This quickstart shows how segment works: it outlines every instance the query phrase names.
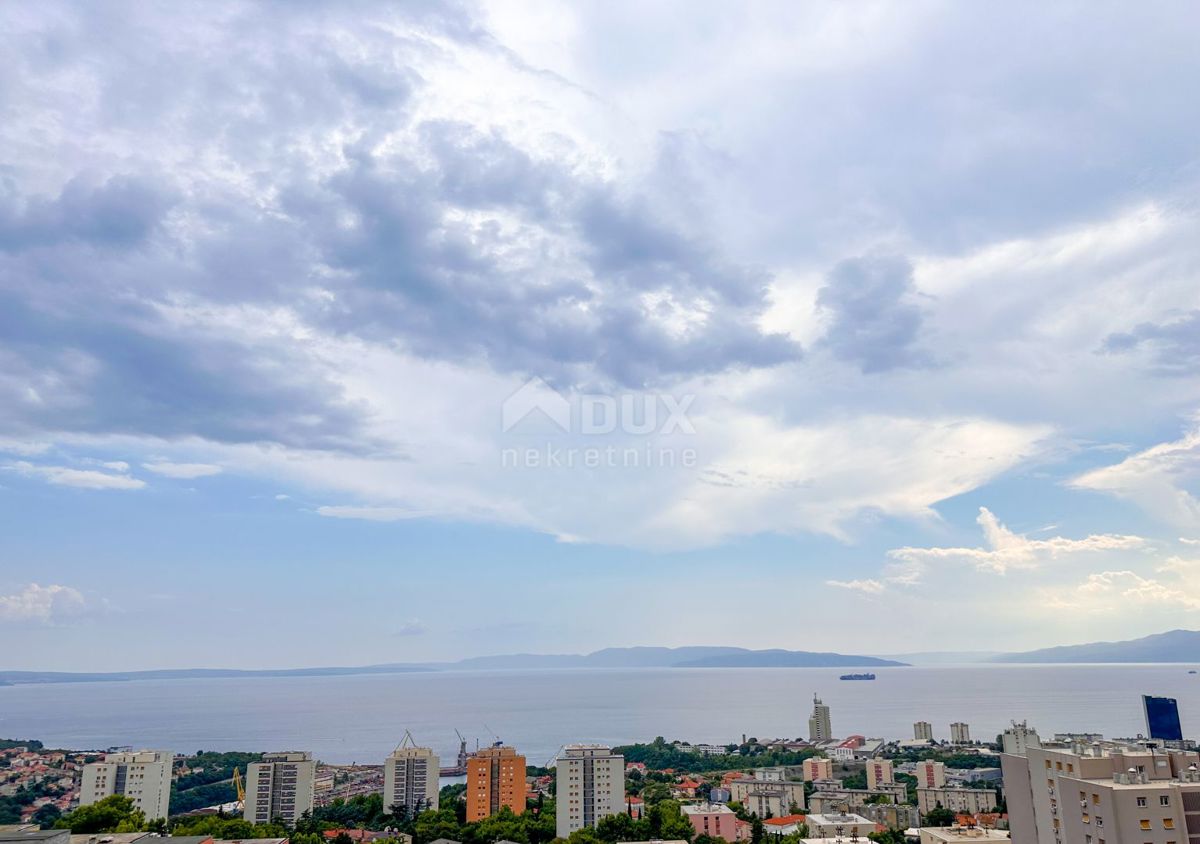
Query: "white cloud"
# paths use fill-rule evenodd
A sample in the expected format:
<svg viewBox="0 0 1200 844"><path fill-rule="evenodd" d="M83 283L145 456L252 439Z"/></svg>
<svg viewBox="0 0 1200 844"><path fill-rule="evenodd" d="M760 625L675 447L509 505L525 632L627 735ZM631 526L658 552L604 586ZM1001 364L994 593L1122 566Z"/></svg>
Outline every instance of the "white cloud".
<svg viewBox="0 0 1200 844"><path fill-rule="evenodd" d="M156 474L175 479L192 479L220 474L223 468L216 465L201 463L175 463L167 461L157 461L142 464L143 468Z"/></svg>
<svg viewBox="0 0 1200 844"><path fill-rule="evenodd" d="M335 505L318 507L316 511L319 515L334 518L386 522L402 521L426 517L435 514L398 507Z"/></svg>
<svg viewBox="0 0 1200 844"><path fill-rule="evenodd" d="M7 595L0 595L0 622L31 622L52 623L79 616L86 612L87 604L82 593L72 587L55 584L44 586L31 582L19 592Z"/></svg>
<svg viewBox="0 0 1200 844"><path fill-rule="evenodd" d="M877 579L856 579L854 580L825 580L826 585L860 592L870 595L882 593L885 589L884 583Z"/></svg>
<svg viewBox="0 0 1200 844"><path fill-rule="evenodd" d="M1130 570L1092 572L1083 582L1067 588L1057 587L1042 590L1042 598L1046 605L1057 608L1086 609L1094 611L1129 611L1132 607L1161 606L1168 609L1200 610L1200 590L1194 586L1194 578L1180 578L1176 583L1168 583L1159 578L1147 577ZM1165 565L1159 571L1172 571ZM1188 566L1189 570L1195 567L1193 563Z"/></svg>
<svg viewBox="0 0 1200 844"><path fill-rule="evenodd" d="M410 637L423 635L427 632L427 628L421 620L416 618L412 618L400 624L394 632L394 635L401 637Z"/></svg>
<svg viewBox="0 0 1200 844"><path fill-rule="evenodd" d="M1145 541L1142 537L1110 534L1094 534L1081 539L1058 537L1046 539L1031 539L1024 535L1014 533L1004 525L985 507L981 507L977 520L983 531L987 547L932 547L926 548L904 547L888 551L889 557L900 561L919 564L943 560L969 563L979 570L1003 574L1012 569L1035 569L1047 559L1053 559L1064 555L1134 549L1144 545Z"/></svg>
<svg viewBox="0 0 1200 844"><path fill-rule="evenodd" d="M5 438L0 438L0 453L14 454L25 457L30 457L45 453L51 447L49 442L34 440L24 440Z"/></svg>
<svg viewBox="0 0 1200 844"><path fill-rule="evenodd" d="M95 470L76 469L67 467L35 465L25 461L17 461L8 467L28 477L39 478L54 485L94 490L129 490L140 489L145 486L145 482L120 472L106 472Z"/></svg>
<svg viewBox="0 0 1200 844"><path fill-rule="evenodd" d="M1182 528L1200 528L1200 502L1186 487L1200 479L1200 424L1196 424L1178 440L1158 444L1128 457L1119 463L1087 472L1069 482L1075 488L1105 492L1133 502L1150 514Z"/></svg>

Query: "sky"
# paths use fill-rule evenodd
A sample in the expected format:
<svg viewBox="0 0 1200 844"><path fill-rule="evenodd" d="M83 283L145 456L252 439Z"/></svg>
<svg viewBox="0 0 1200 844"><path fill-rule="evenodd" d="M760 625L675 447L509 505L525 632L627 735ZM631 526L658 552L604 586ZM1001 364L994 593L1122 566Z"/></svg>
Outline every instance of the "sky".
<svg viewBox="0 0 1200 844"><path fill-rule="evenodd" d="M572 653L612 646L712 644L868 653L962 649L1015 650L1200 627L1200 257L1196 8L1195 4L562 2L488 0L478 3L10 3L0 6L0 466L0 668L79 670L340 665L449 659L506 652Z"/></svg>

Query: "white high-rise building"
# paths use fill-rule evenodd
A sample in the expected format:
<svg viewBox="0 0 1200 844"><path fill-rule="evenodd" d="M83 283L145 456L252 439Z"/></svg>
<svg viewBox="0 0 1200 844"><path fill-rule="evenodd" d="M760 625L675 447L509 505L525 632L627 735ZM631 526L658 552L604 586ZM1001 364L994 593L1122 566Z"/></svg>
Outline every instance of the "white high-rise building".
<svg viewBox="0 0 1200 844"><path fill-rule="evenodd" d="M390 811L397 811L403 806L409 815L414 815L422 811L438 809L440 760L431 748L416 746L410 734L406 733L402 742L386 759L384 767L384 809Z"/></svg>
<svg viewBox="0 0 1200 844"><path fill-rule="evenodd" d="M962 722L955 722L950 725L951 742L954 744L970 744L971 740L970 737L969 724Z"/></svg>
<svg viewBox="0 0 1200 844"><path fill-rule="evenodd" d="M1191 844L1200 828L1200 755L1193 751L1169 750L1112 742L1032 747L1023 755L1001 754L1001 760L1012 841L1026 844Z"/></svg>
<svg viewBox="0 0 1200 844"><path fill-rule="evenodd" d="M814 693L814 703L812 715L809 719L809 740L813 742L830 740L832 736L830 709Z"/></svg>
<svg viewBox="0 0 1200 844"><path fill-rule="evenodd" d="M1004 753L1015 755L1025 755L1028 749L1041 747L1041 742L1036 730L1028 727L1026 721L1019 722L1013 721L1011 727L1005 729L1002 738L1002 748Z"/></svg>
<svg viewBox="0 0 1200 844"><path fill-rule="evenodd" d="M914 723L913 733L915 741L932 741L933 737L932 725L926 721L919 721Z"/></svg>
<svg viewBox="0 0 1200 844"><path fill-rule="evenodd" d="M85 765L82 772L80 805L89 805L117 793L131 798L135 807L143 812L148 820L168 818L173 759L173 754L167 751L141 750L137 751L107 753L104 761Z"/></svg>
<svg viewBox="0 0 1200 844"><path fill-rule="evenodd" d="M565 746L556 763L556 833L559 838L565 838L578 829L595 826L601 818L625 812L624 757L613 754L608 746L578 744Z"/></svg>
<svg viewBox="0 0 1200 844"><path fill-rule="evenodd" d="M314 804L314 785L316 764L308 752L265 753L262 761L250 764L247 771L244 819L256 824L267 823L280 819L291 825L306 812L311 812Z"/></svg>

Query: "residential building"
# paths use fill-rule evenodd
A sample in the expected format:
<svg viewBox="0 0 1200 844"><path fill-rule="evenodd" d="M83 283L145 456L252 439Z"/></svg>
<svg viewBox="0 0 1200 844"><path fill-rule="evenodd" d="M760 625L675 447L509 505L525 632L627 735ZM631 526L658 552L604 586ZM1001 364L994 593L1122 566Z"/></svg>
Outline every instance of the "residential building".
<svg viewBox="0 0 1200 844"><path fill-rule="evenodd" d="M625 808L624 759L605 745L566 745L556 763L556 835L564 839L577 829L595 826L599 819L622 812Z"/></svg>
<svg viewBox="0 0 1200 844"><path fill-rule="evenodd" d="M777 840L778 837L790 835L800 831L801 826L805 824L806 814L793 814L780 817L767 818L763 822L763 826L769 840Z"/></svg>
<svg viewBox="0 0 1200 844"><path fill-rule="evenodd" d="M384 777L383 796L385 809L393 812L406 811L410 816L426 810L439 808L439 785L440 759L431 748L417 746L410 733L406 732L402 741L384 762ZM521 794L524 795L524 768L522 767L520 783ZM472 802L468 800L468 812ZM490 802L490 794L485 798Z"/></svg>
<svg viewBox="0 0 1200 844"><path fill-rule="evenodd" d="M920 829L919 838L920 844L973 844L973 842L984 842L1009 840L1009 832L1001 830L984 828L976 826L955 826L945 827L928 827Z"/></svg>
<svg viewBox="0 0 1200 844"><path fill-rule="evenodd" d="M173 755L170 751L141 750L105 754L104 761L83 765L79 805L89 805L116 794L131 798L135 807L145 813L147 819L168 818L172 777Z"/></svg>
<svg viewBox="0 0 1200 844"><path fill-rule="evenodd" d="M802 767L802 780L812 782L818 780L824 780L833 779L833 767L832 760L827 758L814 757L803 760Z"/></svg>
<svg viewBox="0 0 1200 844"><path fill-rule="evenodd" d="M913 774L916 778L918 787L941 788L946 785L945 765L941 762L932 760L923 760L916 764Z"/></svg>
<svg viewBox="0 0 1200 844"><path fill-rule="evenodd" d="M998 803L995 790L991 789L935 787L917 787L917 804L923 816L939 806L957 813L973 814L991 811Z"/></svg>
<svg viewBox="0 0 1200 844"><path fill-rule="evenodd" d="M731 781L729 787L732 800L741 803L747 811L756 814L762 819L769 816L780 817L804 809L806 805L804 781L795 780L763 780L747 777Z"/></svg>
<svg viewBox="0 0 1200 844"><path fill-rule="evenodd" d="M815 695L812 715L809 719L809 737L811 742L829 741L832 737L830 709Z"/></svg>
<svg viewBox="0 0 1200 844"><path fill-rule="evenodd" d="M699 803L680 806L684 816L692 825L698 835L704 835L721 838L728 842L736 840L736 813L726 805L710 803Z"/></svg>
<svg viewBox="0 0 1200 844"><path fill-rule="evenodd" d="M1128 743L1105 743L1031 747L1024 756L1005 754L1001 756L1012 839L1027 844L1164 844L1191 841L1200 831L1200 755L1194 751L1166 750Z"/></svg>
<svg viewBox="0 0 1200 844"><path fill-rule="evenodd" d="M971 740L970 737L969 724L962 722L955 722L950 725L951 742L954 744L970 744Z"/></svg>
<svg viewBox="0 0 1200 844"><path fill-rule="evenodd" d="M841 787L840 781L815 782L817 789L807 800L809 810L814 813L825 814L851 810L859 811L862 807L881 800L894 804L907 802L907 786L903 783L896 783L888 785L881 785L877 790L865 789L853 789Z"/></svg>
<svg viewBox="0 0 1200 844"><path fill-rule="evenodd" d="M873 822L878 826L894 829L905 830L920 826L920 816L918 808L909 804L877 803L842 809L837 811L851 811Z"/></svg>
<svg viewBox="0 0 1200 844"><path fill-rule="evenodd" d="M314 804L314 785L316 764L308 752L281 752L264 754L262 761L248 764L245 787L244 819L256 824L267 823L280 819L291 826L306 812L311 812Z"/></svg>
<svg viewBox="0 0 1200 844"><path fill-rule="evenodd" d="M806 821L811 838L824 838L837 839L854 838L866 840L868 834L876 831L876 824L862 815L843 813L835 814L808 814Z"/></svg>
<svg viewBox="0 0 1200 844"><path fill-rule="evenodd" d="M868 790L876 790L882 785L889 785L895 783L893 768L891 760L879 758L866 761L866 778Z"/></svg>
<svg viewBox="0 0 1200 844"><path fill-rule="evenodd" d="M1011 727L1005 729L1002 738L1002 751L1007 754L1023 756L1028 748L1039 748L1041 744L1036 729L1030 728L1025 721L1019 722L1013 721Z"/></svg>
<svg viewBox="0 0 1200 844"><path fill-rule="evenodd" d="M933 732L931 723L926 721L919 721L914 723L913 735L915 741L924 741L928 742L933 740Z"/></svg>
<svg viewBox="0 0 1200 844"><path fill-rule="evenodd" d="M467 822L474 822L494 815L503 807L507 807L516 815L522 814L526 807L526 760L511 747L495 746L479 750L467 762L466 817ZM435 769L433 780L436 786L437 778Z"/></svg>

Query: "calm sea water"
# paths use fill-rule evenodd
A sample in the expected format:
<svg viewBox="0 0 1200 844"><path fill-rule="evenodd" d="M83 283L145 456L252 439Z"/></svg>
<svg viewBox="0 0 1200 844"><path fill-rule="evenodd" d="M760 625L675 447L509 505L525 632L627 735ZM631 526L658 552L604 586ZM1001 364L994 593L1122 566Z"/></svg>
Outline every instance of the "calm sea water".
<svg viewBox="0 0 1200 844"><path fill-rule="evenodd" d="M1178 697L1186 735L1200 735L1200 675L1188 675L1189 665L949 666L876 669L876 682L839 681L835 669L661 669L461 672L325 677L152 681L0 687L0 737L40 738L50 746L90 749L124 745L191 751L306 749L328 763L380 762L409 729L419 742L435 747L447 765L458 749L454 729L488 744L495 735L525 752L531 764L549 761L566 742L593 741L617 744L649 740L658 735L698 742L724 743L748 735L763 738L805 736L814 691L831 705L834 734L910 738L914 720L930 720L939 738L946 738L951 721L968 721L974 738L992 738L1013 719L1026 719L1044 736L1058 731L1099 732L1109 736L1130 736L1142 731L1141 692Z"/></svg>

